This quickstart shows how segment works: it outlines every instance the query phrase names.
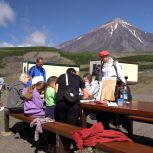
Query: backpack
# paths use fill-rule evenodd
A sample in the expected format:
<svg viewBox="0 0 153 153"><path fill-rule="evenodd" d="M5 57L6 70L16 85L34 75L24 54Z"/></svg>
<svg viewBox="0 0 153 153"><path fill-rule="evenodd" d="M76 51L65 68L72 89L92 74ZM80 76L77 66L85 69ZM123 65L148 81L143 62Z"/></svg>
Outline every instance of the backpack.
<svg viewBox="0 0 153 153"><path fill-rule="evenodd" d="M66 83L66 90L64 94L64 99L67 101L64 101L68 104L72 104L71 105L76 103L79 99L79 95L75 89L69 87L68 76L67 72L65 75Z"/></svg>
<svg viewBox="0 0 153 153"><path fill-rule="evenodd" d="M113 65L117 75L117 80L120 80L121 81L118 76L118 72L116 64L116 62L117 62L119 61L115 60L113 61ZM101 66L100 70L102 70L104 63L101 62Z"/></svg>

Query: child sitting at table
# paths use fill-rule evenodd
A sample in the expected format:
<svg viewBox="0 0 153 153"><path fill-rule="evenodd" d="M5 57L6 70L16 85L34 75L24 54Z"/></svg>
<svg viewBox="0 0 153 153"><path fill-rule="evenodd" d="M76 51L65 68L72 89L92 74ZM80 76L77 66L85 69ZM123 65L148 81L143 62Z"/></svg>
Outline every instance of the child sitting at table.
<svg viewBox="0 0 153 153"><path fill-rule="evenodd" d="M45 114L46 117L50 117L50 118L54 119L54 111L56 102L55 97L56 99L56 94L55 89L57 78L56 76L50 76L52 77L48 78L47 83L47 87L45 93L45 101L46 105Z"/></svg>
<svg viewBox="0 0 153 153"><path fill-rule="evenodd" d="M35 84L29 87L30 88L26 88L23 90L24 102L24 114L29 116L36 117L45 117L44 104L44 102L42 98L41 99L41 94L45 89L45 83L42 81L40 81Z"/></svg>
<svg viewBox="0 0 153 153"><path fill-rule="evenodd" d="M93 78L91 74L90 73L86 73L83 75L83 79L85 83L85 86L91 98L92 99L96 99L97 96L99 91L99 85L97 80L93 80ZM86 112L87 115L89 113L89 117L94 120L95 118L96 120L96 114L90 113L90 112Z"/></svg>
<svg viewBox="0 0 153 153"><path fill-rule="evenodd" d="M95 100L98 94L99 89L99 85L97 80L93 80L92 77L93 76L89 73L85 73L83 76L83 79L85 83L85 87L86 87L91 97L92 96Z"/></svg>

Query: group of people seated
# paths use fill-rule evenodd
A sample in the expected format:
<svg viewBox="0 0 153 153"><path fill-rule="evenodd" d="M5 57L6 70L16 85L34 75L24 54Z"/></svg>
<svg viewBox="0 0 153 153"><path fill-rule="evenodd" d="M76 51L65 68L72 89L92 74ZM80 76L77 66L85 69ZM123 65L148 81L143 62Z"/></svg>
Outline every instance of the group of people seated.
<svg viewBox="0 0 153 153"><path fill-rule="evenodd" d="M30 69L28 73L23 73L16 82L12 83L9 87L9 93L7 103L7 108L12 111L19 112L23 112L28 115L35 117L49 117L54 118L62 122L70 123L75 125L78 117L79 111L79 104L80 100L79 97L76 103L71 106L64 97L65 92L67 88L66 83L66 77L64 73L58 77L54 76L49 77L47 81L46 80L45 70L43 67L43 57L38 57L36 61L36 65ZM76 70L72 68L68 68L66 73L68 76L69 87L73 88L78 94L83 99L96 99L98 95L101 81L102 81L103 77L116 77L123 84L126 82L120 66L118 62L113 60L109 55L109 51L104 50L99 52L99 56L101 60L101 65L97 65L96 70L93 74L88 73L84 74L82 78L77 74ZM32 83L32 80L34 80L34 77L39 77L42 76L43 80ZM95 75L95 79L93 79L93 75ZM109 124L105 127L108 128Z"/></svg>
<svg viewBox="0 0 153 153"><path fill-rule="evenodd" d="M67 88L66 79L66 75L62 73L59 77L53 76L49 77L47 81L45 79L34 83L35 84L29 84L33 76L29 75L34 72L26 73L22 73L17 81L13 83L9 86L9 93L7 101L7 108L12 112L24 112L25 115L29 116L42 118L43 117L49 117L58 121L74 125L76 125L79 117L80 105L79 107L80 99L96 99L100 88L100 83L103 77L109 76L119 78L124 85L125 81L124 76L122 72L121 68L118 62L115 63L115 69L114 66L114 60L110 57L108 51L104 50L99 53L99 56L101 60L101 66L99 67L98 78L96 75L96 79L93 79L93 75L89 73L84 74L82 78L77 74L76 70L72 68L68 68L66 72L68 79L68 86L74 89L77 93L79 98L73 104L68 102L68 101L64 96ZM116 116L112 113L104 112L103 111L97 114L97 120L103 123L105 129L109 129L109 121ZM42 62L42 58L40 58L35 62L39 64L37 64L35 68L38 74L39 69L43 70L39 72L46 73L42 68L43 63L38 62ZM124 125L126 124L126 116L121 116L122 120Z"/></svg>
<svg viewBox="0 0 153 153"><path fill-rule="evenodd" d="M38 81L36 84L32 84L32 85L28 87L26 86L29 82L31 78L29 74L27 73L22 73L17 81L11 84L8 89L9 92L7 100L7 105L6 107L12 112L21 113L19 112L24 112L25 115L28 115L34 117L49 117L53 119L54 119L55 109L55 105L57 110L64 107L70 107L70 105L69 104L65 102L64 93L66 88L65 79L65 74L62 74L62 75L58 77L54 76L49 77L46 82L42 81ZM97 80L93 80L91 74L89 73L84 74L82 79L77 73L76 70L72 68L68 68L66 73L68 74L69 82L70 86L74 88L77 92L79 96L78 102L75 102L75 106L72 107L77 107L80 99L89 99L96 98L97 95L99 90L99 85ZM77 114L78 111L75 111L77 117ZM62 118L65 116L63 113Z"/></svg>

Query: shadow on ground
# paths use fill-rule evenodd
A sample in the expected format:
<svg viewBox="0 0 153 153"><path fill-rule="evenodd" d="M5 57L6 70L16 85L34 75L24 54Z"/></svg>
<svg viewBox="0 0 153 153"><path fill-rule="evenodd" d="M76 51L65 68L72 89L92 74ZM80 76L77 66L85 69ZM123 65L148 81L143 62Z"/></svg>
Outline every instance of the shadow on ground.
<svg viewBox="0 0 153 153"><path fill-rule="evenodd" d="M37 152L42 151L46 153L49 151L47 151L49 142L47 136L48 138L47 133L47 131L44 131L43 134L38 135L40 136L38 141L34 141L34 139L35 127L30 127L30 125L24 122L16 122L18 123L14 124L12 128L10 128L10 132L11 130L15 135L15 139L20 139L20 138L26 141L31 144L32 149L34 146L35 150L34 153L39 153Z"/></svg>
<svg viewBox="0 0 153 153"><path fill-rule="evenodd" d="M151 138L146 137L137 135L133 135L133 139L131 139L135 142L149 146L153 147L153 139Z"/></svg>

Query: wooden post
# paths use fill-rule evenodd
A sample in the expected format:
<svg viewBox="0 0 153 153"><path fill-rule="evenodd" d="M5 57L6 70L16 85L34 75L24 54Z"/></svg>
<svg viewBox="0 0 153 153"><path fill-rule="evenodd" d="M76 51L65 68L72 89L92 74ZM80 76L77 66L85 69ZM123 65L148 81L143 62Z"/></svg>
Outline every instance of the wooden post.
<svg viewBox="0 0 153 153"><path fill-rule="evenodd" d="M4 110L4 128L5 132L9 132L9 112L6 110Z"/></svg>
<svg viewBox="0 0 153 153"><path fill-rule="evenodd" d="M116 126L116 129L119 130L120 128L120 122L119 124L120 121L119 114L115 114L115 120L116 124L115 122Z"/></svg>
<svg viewBox="0 0 153 153"><path fill-rule="evenodd" d="M62 137L60 135L56 134L56 153L64 153L64 146L62 141Z"/></svg>
<svg viewBox="0 0 153 153"><path fill-rule="evenodd" d="M87 122L86 115L83 109L81 107L80 113L80 117L81 127L82 127L86 128L87 126Z"/></svg>
<svg viewBox="0 0 153 153"><path fill-rule="evenodd" d="M130 125L130 128L128 132L128 136L132 139L133 135L133 121L131 121L133 120L129 121Z"/></svg>

